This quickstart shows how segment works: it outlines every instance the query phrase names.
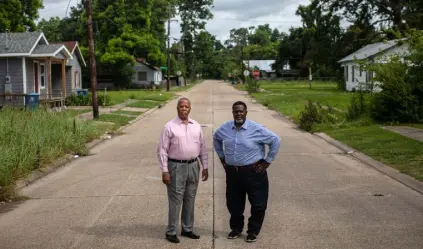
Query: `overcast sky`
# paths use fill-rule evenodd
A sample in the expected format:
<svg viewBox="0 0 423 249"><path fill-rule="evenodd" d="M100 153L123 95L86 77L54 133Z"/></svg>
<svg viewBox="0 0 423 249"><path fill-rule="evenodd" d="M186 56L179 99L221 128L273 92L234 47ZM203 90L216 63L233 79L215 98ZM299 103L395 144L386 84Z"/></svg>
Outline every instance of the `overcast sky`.
<svg viewBox="0 0 423 249"><path fill-rule="evenodd" d="M212 10L214 16L213 20L209 20L206 27L208 31L222 41L228 39L230 30L234 28L256 26L267 23L273 28L277 28L281 31L287 31L292 26L300 26L301 22L299 17L294 15L299 4L307 5L311 1L309 0L232 0L214 0L214 7ZM64 17L69 0L44 0L44 9L40 9L40 18L48 19L54 16ZM172 21L171 26L171 36L175 38L180 38L180 24ZM70 6L74 6L81 0L70 0Z"/></svg>

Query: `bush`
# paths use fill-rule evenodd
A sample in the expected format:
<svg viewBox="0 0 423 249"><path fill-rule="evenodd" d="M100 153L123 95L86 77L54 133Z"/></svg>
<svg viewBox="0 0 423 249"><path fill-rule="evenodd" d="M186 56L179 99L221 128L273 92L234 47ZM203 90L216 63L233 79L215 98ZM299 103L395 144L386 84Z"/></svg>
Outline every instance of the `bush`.
<svg viewBox="0 0 423 249"><path fill-rule="evenodd" d="M318 105L314 104L313 102L309 100L308 103L305 108L299 115L299 122L300 128L306 131L311 131L315 123L322 123L323 121L323 115L322 108L319 108Z"/></svg>
<svg viewBox="0 0 423 249"><path fill-rule="evenodd" d="M364 97L364 92L360 91L359 92L354 94L351 99L350 104L348 108L346 116L349 121L355 120L356 119L362 116L366 113L368 108L366 104L365 95Z"/></svg>
<svg viewBox="0 0 423 249"><path fill-rule="evenodd" d="M67 97L66 97L65 101L65 105L70 106L86 106L91 105L91 99L89 95L86 96L73 94Z"/></svg>
<svg viewBox="0 0 423 249"><path fill-rule="evenodd" d="M256 80L254 80L248 79L245 88L249 93L254 93L259 91L260 87L260 83Z"/></svg>
<svg viewBox="0 0 423 249"><path fill-rule="evenodd" d="M380 87L382 91L375 94L372 103L371 114L374 119L378 121L389 122L417 122L418 120L423 118L422 113L419 113L419 98L414 94L415 88L411 82L407 64L401 61L400 56L394 56L391 60L384 64L376 64L371 67L376 72L375 81L380 82Z"/></svg>
<svg viewBox="0 0 423 249"><path fill-rule="evenodd" d="M111 104L111 97L108 95L100 94L99 93L97 97L98 105L105 106L110 106Z"/></svg>
<svg viewBox="0 0 423 249"><path fill-rule="evenodd" d="M409 45L409 55L397 55L393 56L385 63L378 63L365 66L365 70L369 70L375 73L374 81L378 83L382 91L375 94L372 100L371 115L375 120L385 122L402 122L406 123L419 122L423 122L423 43L423 31L411 31L407 36L407 42Z"/></svg>

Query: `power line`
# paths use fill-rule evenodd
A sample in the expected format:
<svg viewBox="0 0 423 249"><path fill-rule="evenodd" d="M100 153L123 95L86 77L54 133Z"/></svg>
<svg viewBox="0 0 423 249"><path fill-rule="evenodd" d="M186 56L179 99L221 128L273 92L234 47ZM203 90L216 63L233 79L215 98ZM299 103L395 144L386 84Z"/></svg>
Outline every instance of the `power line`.
<svg viewBox="0 0 423 249"><path fill-rule="evenodd" d="M66 10L65 15L66 18L67 14L70 4L72 0L69 0Z"/></svg>

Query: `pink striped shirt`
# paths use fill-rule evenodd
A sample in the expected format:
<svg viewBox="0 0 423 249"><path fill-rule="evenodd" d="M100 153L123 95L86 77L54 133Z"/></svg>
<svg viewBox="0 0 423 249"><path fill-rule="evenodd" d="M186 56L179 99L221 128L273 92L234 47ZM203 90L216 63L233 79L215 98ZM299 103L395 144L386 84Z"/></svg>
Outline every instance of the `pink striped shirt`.
<svg viewBox="0 0 423 249"><path fill-rule="evenodd" d="M208 155L203 132L200 124L190 118L188 124L184 124L182 120L178 117L168 122L165 126L160 136L157 151L161 172L168 172L168 158L179 160L191 160L200 157L204 169L208 169Z"/></svg>

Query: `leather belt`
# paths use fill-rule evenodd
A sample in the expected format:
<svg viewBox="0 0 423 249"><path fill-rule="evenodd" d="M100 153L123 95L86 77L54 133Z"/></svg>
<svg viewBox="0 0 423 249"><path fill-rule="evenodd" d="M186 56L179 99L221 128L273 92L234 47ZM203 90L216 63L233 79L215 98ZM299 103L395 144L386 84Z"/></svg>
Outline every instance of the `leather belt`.
<svg viewBox="0 0 423 249"><path fill-rule="evenodd" d="M257 164L258 166L258 162L255 163L247 165L241 166L226 165L226 168L229 169L233 169L237 171L247 170L251 170L251 168L255 167Z"/></svg>
<svg viewBox="0 0 423 249"><path fill-rule="evenodd" d="M189 160L180 160L176 159L168 158L169 161L180 163L192 163L198 160L197 159L197 158Z"/></svg>

